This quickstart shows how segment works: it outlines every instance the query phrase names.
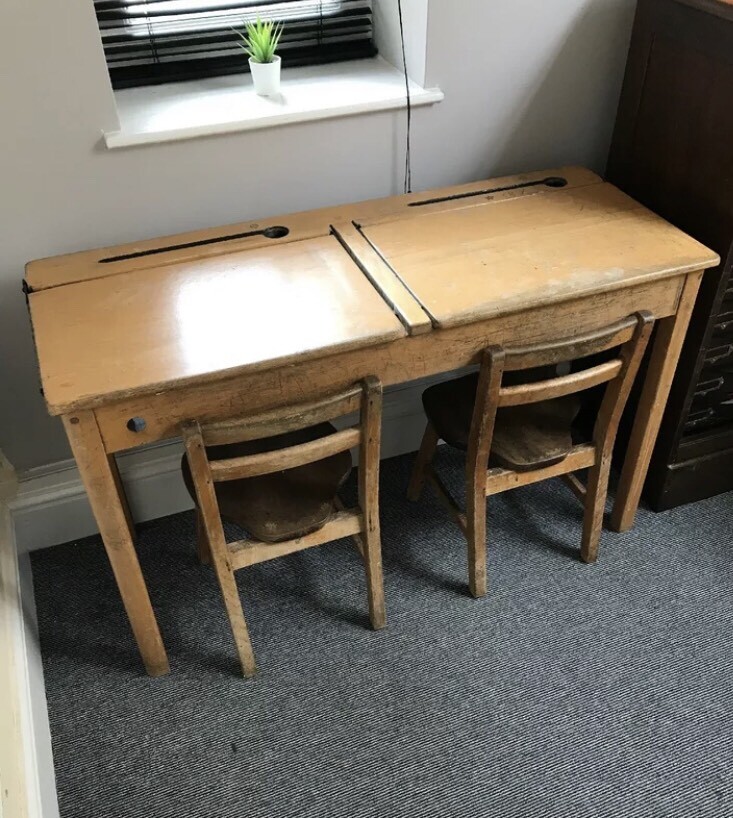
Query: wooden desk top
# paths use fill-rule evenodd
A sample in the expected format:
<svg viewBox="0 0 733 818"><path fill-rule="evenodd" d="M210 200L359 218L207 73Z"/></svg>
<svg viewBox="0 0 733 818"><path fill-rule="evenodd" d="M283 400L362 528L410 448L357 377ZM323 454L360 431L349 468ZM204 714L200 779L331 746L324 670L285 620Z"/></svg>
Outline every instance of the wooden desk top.
<svg viewBox="0 0 733 818"><path fill-rule="evenodd" d="M324 237L180 264L97 279L32 293L30 302L45 397L51 412L57 414L79 408L104 394L117 398L210 379L386 342L407 335L402 324L334 237Z"/></svg>
<svg viewBox="0 0 733 818"><path fill-rule="evenodd" d="M408 219L362 226L362 233L426 310L436 327L446 328L585 295L616 289L636 283L706 268L717 263L715 254L611 185L600 183L574 188L569 186L544 195L483 204L466 209L420 214Z"/></svg>
<svg viewBox="0 0 733 818"><path fill-rule="evenodd" d="M715 266L719 257L583 168L563 168L333 208L32 262L26 268L30 307L46 400L52 415L190 384L205 384L245 372L280 367L287 378L287 364L384 343L443 328ZM279 225L287 229L266 236L265 229Z"/></svg>

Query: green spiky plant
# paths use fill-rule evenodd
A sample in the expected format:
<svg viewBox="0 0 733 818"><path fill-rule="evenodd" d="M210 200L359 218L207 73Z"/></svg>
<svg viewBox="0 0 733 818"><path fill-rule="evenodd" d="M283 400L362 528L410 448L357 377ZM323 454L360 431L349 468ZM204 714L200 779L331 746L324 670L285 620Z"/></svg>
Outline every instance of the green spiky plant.
<svg viewBox="0 0 733 818"><path fill-rule="evenodd" d="M244 33L234 29L243 42L237 44L255 63L269 63L273 62L283 29L282 24L271 21L263 21L258 17L256 22L246 22Z"/></svg>

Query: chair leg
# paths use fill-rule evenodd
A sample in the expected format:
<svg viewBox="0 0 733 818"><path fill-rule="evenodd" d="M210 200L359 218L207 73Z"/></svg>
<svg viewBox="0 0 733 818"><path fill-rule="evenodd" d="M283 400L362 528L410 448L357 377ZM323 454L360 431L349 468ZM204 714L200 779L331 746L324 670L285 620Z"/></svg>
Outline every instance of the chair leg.
<svg viewBox="0 0 733 818"><path fill-rule="evenodd" d="M196 526L197 548L197 554L200 562L205 565L211 564L211 553L206 529L201 512L196 508Z"/></svg>
<svg viewBox="0 0 733 818"><path fill-rule="evenodd" d="M466 502L466 535L468 543L468 559L469 589L473 597L480 598L486 594L487 586L486 508L485 476L482 483L479 477L474 478L470 475L467 481Z"/></svg>
<svg viewBox="0 0 733 818"><path fill-rule="evenodd" d="M425 480L425 470L432 460L439 440L436 431L430 422L428 422L413 469L408 489L407 496L409 500L414 501L418 500L424 486Z"/></svg>
<svg viewBox="0 0 733 818"><path fill-rule="evenodd" d="M362 440L359 449L358 486L359 505L364 521L364 526L361 539L365 567L371 626L376 630L383 628L386 623L382 565L379 507L379 485L382 393L380 383L374 379L370 378L366 380L362 400Z"/></svg>
<svg viewBox="0 0 733 818"><path fill-rule="evenodd" d="M379 463L372 458L364 458L361 463L359 476L360 486L360 504L364 519L364 531L360 537L366 576L370 620L373 630L385 628L386 620L381 549L381 539L378 496L378 475Z"/></svg>
<svg viewBox="0 0 733 818"><path fill-rule="evenodd" d="M586 489L585 506L581 551L581 559L586 563L595 563L598 556L599 545L603 524L610 472L610 456L601 455L598 463L589 471Z"/></svg>
<svg viewBox="0 0 733 818"><path fill-rule="evenodd" d="M364 550L363 554L365 567L368 595L370 621L373 629L378 630L384 628L386 624L386 618L381 549L381 538L378 524L376 529L369 530L369 525L363 537Z"/></svg>
<svg viewBox="0 0 733 818"><path fill-rule="evenodd" d="M249 678L256 674L256 664L242 605L233 570L227 558L218 556L212 551L214 567L220 587L243 672L244 676Z"/></svg>

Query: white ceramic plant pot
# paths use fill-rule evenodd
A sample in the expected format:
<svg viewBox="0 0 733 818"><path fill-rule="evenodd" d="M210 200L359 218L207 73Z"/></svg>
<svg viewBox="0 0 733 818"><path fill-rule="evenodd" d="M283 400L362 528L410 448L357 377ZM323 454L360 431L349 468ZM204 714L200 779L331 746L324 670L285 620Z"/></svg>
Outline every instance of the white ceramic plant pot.
<svg viewBox="0 0 733 818"><path fill-rule="evenodd" d="M255 92L261 96L272 96L280 94L281 72L281 57L276 55L271 63L263 63L255 62L250 57L249 62L253 80Z"/></svg>

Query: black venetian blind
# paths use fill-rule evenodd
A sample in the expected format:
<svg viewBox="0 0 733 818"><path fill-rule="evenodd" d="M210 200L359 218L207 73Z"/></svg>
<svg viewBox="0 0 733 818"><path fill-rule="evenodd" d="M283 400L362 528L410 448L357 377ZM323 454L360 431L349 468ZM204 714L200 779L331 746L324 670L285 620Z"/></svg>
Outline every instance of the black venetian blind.
<svg viewBox="0 0 733 818"><path fill-rule="evenodd" d="M279 49L284 67L322 64L371 57L377 54L373 36L371 0L201 0L93 0L112 83L116 89L249 71L247 56L236 44L239 39L231 27L242 29L245 21L257 19L283 21L284 29Z"/></svg>

